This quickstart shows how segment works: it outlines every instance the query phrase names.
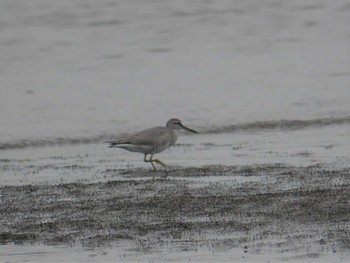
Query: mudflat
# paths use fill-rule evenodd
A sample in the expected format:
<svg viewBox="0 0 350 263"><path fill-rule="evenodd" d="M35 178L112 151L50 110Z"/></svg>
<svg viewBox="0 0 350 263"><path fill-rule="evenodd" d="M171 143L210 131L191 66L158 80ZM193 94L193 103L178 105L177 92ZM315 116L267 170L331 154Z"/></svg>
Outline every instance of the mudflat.
<svg viewBox="0 0 350 263"><path fill-rule="evenodd" d="M109 169L103 172L110 175L117 174L122 179L93 183L40 184L17 186L0 186L0 209L1 217L0 244L34 244L80 246L89 247L122 246L126 242L129 253L144 252L157 254L161 251L193 251L204 248L214 252L239 250L243 253L278 253L282 258L285 252L305 257L313 257L327 253L338 253L350 251L350 168L330 169L320 166L299 167L276 164L274 165L226 166L206 166L199 168L186 168L155 172L144 169L122 170Z"/></svg>

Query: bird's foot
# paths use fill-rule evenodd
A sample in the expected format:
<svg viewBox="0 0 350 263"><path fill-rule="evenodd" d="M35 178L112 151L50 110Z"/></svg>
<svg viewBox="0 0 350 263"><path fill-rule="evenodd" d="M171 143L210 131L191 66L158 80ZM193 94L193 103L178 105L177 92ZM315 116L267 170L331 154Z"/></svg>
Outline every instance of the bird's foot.
<svg viewBox="0 0 350 263"><path fill-rule="evenodd" d="M155 162L166 168L170 167L161 161L157 159L153 159L152 162Z"/></svg>

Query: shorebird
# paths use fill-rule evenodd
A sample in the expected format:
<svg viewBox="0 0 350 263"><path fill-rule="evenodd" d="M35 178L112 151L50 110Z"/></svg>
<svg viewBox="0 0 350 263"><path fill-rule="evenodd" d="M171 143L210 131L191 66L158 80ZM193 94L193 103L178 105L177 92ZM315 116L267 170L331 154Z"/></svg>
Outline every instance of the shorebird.
<svg viewBox="0 0 350 263"><path fill-rule="evenodd" d="M167 122L165 127L155 127L143 130L139 132L122 139L114 141L109 141L109 147L116 147L120 148L125 149L132 152L139 152L144 154L144 162L150 162L154 170L157 170L154 163L157 163L164 167L167 167L167 165L161 161L157 159L153 159L153 155L161 152L175 144L177 140L177 135L175 131L176 130L184 129L193 133L199 133L183 125L179 119L173 118ZM146 156L150 154L150 158L148 160Z"/></svg>

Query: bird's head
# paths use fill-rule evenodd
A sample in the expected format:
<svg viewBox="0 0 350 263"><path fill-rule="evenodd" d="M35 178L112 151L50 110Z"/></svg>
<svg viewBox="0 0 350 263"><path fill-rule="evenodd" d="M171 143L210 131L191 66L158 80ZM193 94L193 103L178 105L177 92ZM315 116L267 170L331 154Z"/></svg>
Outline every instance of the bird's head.
<svg viewBox="0 0 350 263"><path fill-rule="evenodd" d="M185 130L189 131L193 133L198 133L198 132L191 129L187 127L182 124L181 120L180 120L176 118L173 118L171 119L167 122L166 127L176 130L184 129Z"/></svg>

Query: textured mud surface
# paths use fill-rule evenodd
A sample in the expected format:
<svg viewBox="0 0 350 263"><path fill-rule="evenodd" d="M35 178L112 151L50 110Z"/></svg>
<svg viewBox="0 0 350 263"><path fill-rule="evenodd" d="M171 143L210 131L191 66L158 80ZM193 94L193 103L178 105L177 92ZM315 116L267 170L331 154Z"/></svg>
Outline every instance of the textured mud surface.
<svg viewBox="0 0 350 263"><path fill-rule="evenodd" d="M86 184L73 183L56 185L34 185L1 187L0 244L19 244L74 245L96 247L129 243L129 251L148 252L155 252L161 249L192 250L199 248L207 248L211 250L229 250L237 247L248 253L293 251L311 256L325 252L350 251L350 169L332 170L314 166L304 168L273 165L269 166L230 167L214 166L174 170L154 173L147 170L107 170L106 173L122 174L123 180Z"/></svg>

